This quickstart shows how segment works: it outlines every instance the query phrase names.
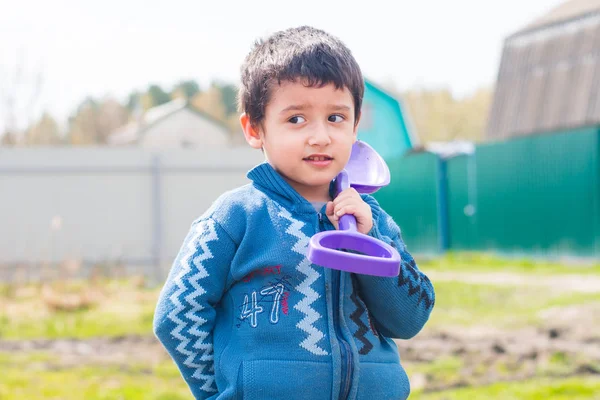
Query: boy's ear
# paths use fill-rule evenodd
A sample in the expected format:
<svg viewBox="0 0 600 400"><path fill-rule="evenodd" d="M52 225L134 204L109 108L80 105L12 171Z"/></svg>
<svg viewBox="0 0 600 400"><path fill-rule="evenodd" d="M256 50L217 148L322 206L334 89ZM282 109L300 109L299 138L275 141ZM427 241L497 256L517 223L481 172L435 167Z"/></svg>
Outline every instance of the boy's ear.
<svg viewBox="0 0 600 400"><path fill-rule="evenodd" d="M251 123L250 119L246 113L243 113L240 117L240 121L244 134L246 140L248 144L252 147L256 149L261 149L263 144L258 130L253 127Z"/></svg>

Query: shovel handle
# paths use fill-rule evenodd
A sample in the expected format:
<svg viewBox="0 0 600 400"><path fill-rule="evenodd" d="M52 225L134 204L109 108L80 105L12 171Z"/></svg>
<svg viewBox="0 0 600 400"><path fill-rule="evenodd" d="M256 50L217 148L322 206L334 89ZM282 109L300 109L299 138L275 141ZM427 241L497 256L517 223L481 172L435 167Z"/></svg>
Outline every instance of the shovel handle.
<svg viewBox="0 0 600 400"><path fill-rule="evenodd" d="M339 220L339 230L347 230L357 232L357 225L356 218L351 214L344 214ZM344 190L350 187L347 171L344 169L337 175L336 180L336 196Z"/></svg>

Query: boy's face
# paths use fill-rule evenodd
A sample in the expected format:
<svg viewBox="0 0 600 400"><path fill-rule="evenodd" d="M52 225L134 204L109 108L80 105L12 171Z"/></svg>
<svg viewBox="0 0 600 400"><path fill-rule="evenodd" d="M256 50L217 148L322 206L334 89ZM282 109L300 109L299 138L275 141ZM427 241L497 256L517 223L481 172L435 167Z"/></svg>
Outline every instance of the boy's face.
<svg viewBox="0 0 600 400"><path fill-rule="evenodd" d="M300 82L283 82L273 88L270 101L266 107L264 120L261 127L251 127L249 120L244 114L241 119L247 141L253 148L262 148L268 161L298 193L310 201L329 201L329 185L332 180L344 167L349 159L352 146L357 136L357 124L355 124L354 105L352 96L347 88L337 90L332 83L321 87L306 87Z"/></svg>

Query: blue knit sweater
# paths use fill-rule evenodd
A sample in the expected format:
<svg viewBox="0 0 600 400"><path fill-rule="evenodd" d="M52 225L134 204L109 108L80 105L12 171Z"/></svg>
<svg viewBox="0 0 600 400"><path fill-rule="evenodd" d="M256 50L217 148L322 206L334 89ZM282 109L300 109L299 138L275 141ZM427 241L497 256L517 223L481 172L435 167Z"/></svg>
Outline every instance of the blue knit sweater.
<svg viewBox="0 0 600 400"><path fill-rule="evenodd" d="M222 195L204 215L194 221L162 289L154 317L154 332L174 360L196 399L292 400L347 399L406 399L410 391L408 378L401 365L397 348L392 338L409 339L420 331L428 319L434 303L434 290L429 280L417 267L401 239L399 228L370 195L362 198L371 206L374 226L371 235L395 246L400 252L402 263L399 276L392 278L358 275L324 268L310 263L305 256L309 238L318 231L334 229L322 210L319 214L310 203L302 197L268 164L263 163L248 173L252 183Z"/></svg>

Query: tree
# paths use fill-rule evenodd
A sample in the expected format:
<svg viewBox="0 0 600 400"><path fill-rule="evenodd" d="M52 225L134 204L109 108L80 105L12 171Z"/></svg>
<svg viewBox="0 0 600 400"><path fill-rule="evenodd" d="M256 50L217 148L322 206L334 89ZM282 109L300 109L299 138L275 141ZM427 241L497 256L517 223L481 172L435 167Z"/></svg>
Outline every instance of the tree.
<svg viewBox="0 0 600 400"><path fill-rule="evenodd" d="M223 104L225 108L225 115L229 117L230 115L238 113L237 101L237 97L238 89L236 85L215 81L211 86L215 87L221 91L221 96Z"/></svg>
<svg viewBox="0 0 600 400"><path fill-rule="evenodd" d="M17 144L23 140L20 139L22 131L29 125L31 125L37 113L41 97L43 84L43 75L41 65L34 69L28 68L29 63L26 60L23 52L17 53L17 61L13 70L1 70L0 72L6 72L0 75L0 134L2 137L1 143L5 146Z"/></svg>
<svg viewBox="0 0 600 400"><path fill-rule="evenodd" d="M482 88L460 102L459 111L462 116L462 137L468 140L477 141L482 141L485 137L485 132L494 94L492 88Z"/></svg>
<svg viewBox="0 0 600 400"><path fill-rule="evenodd" d="M127 96L126 107L129 111L130 112L134 112L140 105L140 100L142 95L143 94L136 90L134 90Z"/></svg>
<svg viewBox="0 0 600 400"><path fill-rule="evenodd" d="M151 99L152 103L151 107L157 106L171 101L171 96L166 92L159 86L154 84L155 85L150 85L147 92Z"/></svg>
<svg viewBox="0 0 600 400"><path fill-rule="evenodd" d="M171 97L174 99L177 98L190 99L200 92L199 84L195 81L191 80L186 80L180 82L176 84L171 93Z"/></svg>
<svg viewBox="0 0 600 400"><path fill-rule="evenodd" d="M226 123L231 133L231 139L233 144L237 145L244 144L245 142L244 134L243 133L240 122L240 118L238 114L232 114L228 116Z"/></svg>
<svg viewBox="0 0 600 400"><path fill-rule="evenodd" d="M130 114L127 108L114 99L110 98L99 101L89 97L80 104L75 115L71 117L70 122L69 142L74 145L95 145L107 143L108 136L115 130L127 123Z"/></svg>
<svg viewBox="0 0 600 400"><path fill-rule="evenodd" d="M0 146L7 147L15 146L17 143L17 139L16 135L12 132L7 130L8 131L5 131L1 138L0 142Z"/></svg>
<svg viewBox="0 0 600 400"><path fill-rule="evenodd" d="M100 140L100 143L106 143L108 136L118 128L126 124L128 121L130 113L127 109L116 100L112 98L106 98L97 108L96 122L97 136Z"/></svg>
<svg viewBox="0 0 600 400"><path fill-rule="evenodd" d="M201 111L222 122L226 122L226 108L224 104L221 90L213 84L207 91L196 94L191 100L191 105Z"/></svg>
<svg viewBox="0 0 600 400"><path fill-rule="evenodd" d="M26 131L25 138L25 144L29 146L48 146L57 145L62 142L59 132L59 128L56 122L48 113L44 113L39 120Z"/></svg>
<svg viewBox="0 0 600 400"><path fill-rule="evenodd" d="M73 145L93 145L99 143L99 137L97 136L96 121L97 103L92 99L86 99L78 108L76 114L70 118L70 130L68 136L69 143Z"/></svg>
<svg viewBox="0 0 600 400"><path fill-rule="evenodd" d="M407 105L408 111L422 142L462 140L477 141L483 140L485 127L494 91L488 88L483 88L463 99L455 99L448 89L438 90L428 90L408 91L400 95Z"/></svg>
<svg viewBox="0 0 600 400"><path fill-rule="evenodd" d="M453 116L454 108L454 100L449 90L432 90L413 91L405 93L403 97L407 104L413 120L416 130L420 137L422 142L451 140L455 135L454 129L455 121Z"/></svg>

